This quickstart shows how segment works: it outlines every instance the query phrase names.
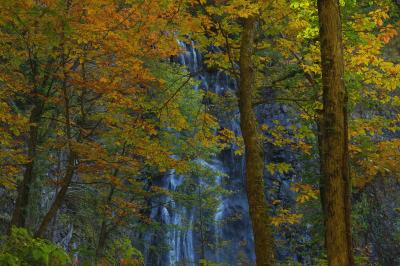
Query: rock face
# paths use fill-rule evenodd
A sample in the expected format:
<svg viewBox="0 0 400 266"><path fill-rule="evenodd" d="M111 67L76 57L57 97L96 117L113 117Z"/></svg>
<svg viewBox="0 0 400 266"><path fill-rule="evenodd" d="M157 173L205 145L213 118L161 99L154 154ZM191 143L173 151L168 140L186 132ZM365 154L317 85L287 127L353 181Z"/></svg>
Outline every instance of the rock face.
<svg viewBox="0 0 400 266"><path fill-rule="evenodd" d="M220 248L207 248L205 254L207 260L225 265L254 265L253 239L244 182L244 157L235 155L233 149L226 149L210 162L202 162L211 169L223 173L224 177L215 177L221 186L234 193L220 198L220 202L214 217L214 226L210 229L214 237L214 245ZM151 218L166 226L166 230L156 233L149 233L144 236L143 242L156 246L162 243L169 248L164 251L152 252L147 245L144 249L146 265L157 266L183 265L188 266L199 266L199 233L193 230L193 224L198 218L194 209L188 209L175 202L170 198L165 198L166 205L152 207ZM186 48L186 52L176 59L180 64L185 65L190 72L201 82L195 89L202 89L222 95L236 93L236 82L221 72L206 72L203 65L201 55L190 45L180 44ZM279 120L283 126L289 124L286 108L276 104L257 107L257 115L260 122L270 124L275 120ZM234 131L236 135L240 135L239 114L235 107L232 111L225 111L217 113L221 126ZM267 144L265 158L267 162L290 162L295 156L282 149L278 150ZM184 178L177 176L172 172L163 178L154 184L176 191L182 183ZM282 175L279 184L280 198L291 197L292 193L289 188L291 180ZM271 177L266 176L266 183L269 187L274 185Z"/></svg>

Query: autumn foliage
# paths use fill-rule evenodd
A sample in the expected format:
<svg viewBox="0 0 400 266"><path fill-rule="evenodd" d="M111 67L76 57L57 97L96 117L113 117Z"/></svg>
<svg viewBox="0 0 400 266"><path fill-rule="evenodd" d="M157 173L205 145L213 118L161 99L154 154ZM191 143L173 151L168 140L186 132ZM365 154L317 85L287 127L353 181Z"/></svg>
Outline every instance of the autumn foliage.
<svg viewBox="0 0 400 266"><path fill-rule="evenodd" d="M231 154L236 167L252 151L257 154L261 202L266 224L261 231L271 230L275 243L270 242L271 258L286 263L286 257L276 251L283 247L293 252L305 252L316 263L326 263L322 219L320 183L321 135L324 110L321 49L317 0L257 0L0 0L0 188L1 232L6 238L0 244L0 261L14 260L17 240L32 248L23 259L29 262L31 250L43 246L49 259L53 248L64 261L66 255L52 243L36 239L46 238L64 246L72 262L90 265L140 265L144 263L145 232L161 230L166 225L150 218L157 201L173 201L206 215L191 224L184 224L179 230L197 230L195 222L201 223L201 232L212 233L210 219L216 215L219 201L229 198L232 179L239 177L226 178L205 163ZM379 186L398 188L400 151L399 128L400 123L399 4L395 1L335 0L340 9L342 21L344 81L348 124L348 162L350 170L355 257L364 263L369 258L382 263L379 244L373 253L370 247L376 239L368 231L379 227L364 205L366 201L378 205L386 199ZM201 86L206 81L198 77L211 77L215 72L231 81L232 87L220 93ZM176 62L189 47L201 55L201 68L195 73ZM244 58L244 39L248 20L254 29L250 51ZM162 179L171 174L184 178L177 188L162 186ZM290 160L272 160L267 156L273 149L290 153ZM270 106L279 106L284 114L280 119L272 118ZM398 219L397 201L390 207L388 220ZM248 102L248 117L239 106L245 95ZM237 128L229 128L230 121L240 121L239 114L245 118ZM70 231L75 246L61 242ZM216 251L209 238L204 236L202 245ZM291 234L310 244L291 243ZM250 58L248 73L243 72L243 62ZM392 222L393 232L400 232L398 225ZM196 255L201 262L208 263L207 258ZM283 185L290 196L282 196ZM362 222L367 212L369 225ZM252 131L244 125L251 120ZM249 139L256 146L249 150ZM250 77L249 83L242 82Z"/></svg>

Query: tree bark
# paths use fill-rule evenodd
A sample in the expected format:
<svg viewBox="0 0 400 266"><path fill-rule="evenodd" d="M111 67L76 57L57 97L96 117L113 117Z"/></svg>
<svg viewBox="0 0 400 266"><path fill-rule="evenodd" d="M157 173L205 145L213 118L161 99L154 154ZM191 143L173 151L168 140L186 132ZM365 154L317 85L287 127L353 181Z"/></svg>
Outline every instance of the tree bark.
<svg viewBox="0 0 400 266"><path fill-rule="evenodd" d="M43 237L44 233L45 233L48 226L53 217L54 217L61 206L73 177L75 170L75 163L76 157L74 152L72 150L72 152L69 156L66 173L63 179L63 183L61 188L57 194L55 199L50 208L42 220L42 221L38 229L35 234L35 237Z"/></svg>
<svg viewBox="0 0 400 266"><path fill-rule="evenodd" d="M253 99L255 84L255 73L252 60L254 49L254 43L256 27L256 18L250 17L244 20L240 51L240 74L239 97L240 123L245 146L246 172L246 188L255 244L256 262L257 266L265 266L274 264L273 240L271 224L268 214L268 208L264 192L264 179L263 181L264 166L263 149L260 141L256 117L253 111Z"/></svg>
<svg viewBox="0 0 400 266"><path fill-rule="evenodd" d="M350 265L355 265L353 254L353 245L351 225L351 208L352 204L351 183L350 173L349 156L349 146L348 123L348 95L345 87L345 94L343 114L344 114L344 139L343 162L344 162L343 169L344 188L345 206L346 232L347 240L347 245L349 249L349 259Z"/></svg>
<svg viewBox="0 0 400 266"><path fill-rule="evenodd" d="M17 193L17 197L15 207L12 216L10 227L14 226L19 227L25 227L25 223L27 214L27 209L29 202L30 189L35 180L34 166L35 164L37 146L38 138L38 124L40 121L43 111L43 103L36 99L35 104L31 112L29 122L30 124L28 140L28 154L29 162L25 164L25 168L22 181L18 186Z"/></svg>
<svg viewBox="0 0 400 266"><path fill-rule="evenodd" d="M50 208L44 217L38 229L35 234L35 237L42 237L44 234L49 224L52 219L56 214L60 207L64 199L75 172L75 162L77 158L77 155L72 146L71 118L70 115L70 98L68 92L68 74L66 68L66 58L63 54L63 75L62 92L64 101L65 117L65 130L67 139L68 151L68 159L66 168L66 172L63 179L61 188L57 194L55 199Z"/></svg>
<svg viewBox="0 0 400 266"><path fill-rule="evenodd" d="M103 255L104 249L105 248L108 235L108 231L106 218L103 218L100 231L99 236L98 242L96 250L96 259L101 259ZM115 190L115 186L113 185L112 184L108 195L107 200L105 205L107 205L111 204L113 195Z"/></svg>
<svg viewBox="0 0 400 266"><path fill-rule="evenodd" d="M338 266L354 265L352 254L352 248L350 214L351 193L350 188L348 156L347 111L347 97L344 82L344 68L341 23L339 0L318 0L318 8L320 31L323 96L323 109L321 129L321 190L323 201L323 205L325 229L325 238L329 265Z"/></svg>

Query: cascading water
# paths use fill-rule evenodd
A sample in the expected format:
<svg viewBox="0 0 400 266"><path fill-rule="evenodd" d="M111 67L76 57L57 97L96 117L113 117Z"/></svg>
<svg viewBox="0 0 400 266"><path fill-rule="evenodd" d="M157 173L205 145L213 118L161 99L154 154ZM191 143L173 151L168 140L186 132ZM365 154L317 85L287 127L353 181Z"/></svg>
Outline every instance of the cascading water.
<svg viewBox="0 0 400 266"><path fill-rule="evenodd" d="M194 257L193 238L193 230L190 228L186 230L182 230L178 227L182 225L184 217L188 217L188 224L191 225L193 218L193 214L183 207L178 205L172 198L168 198L170 203L168 208L164 206L162 208L162 222L172 227L167 234L167 239L169 250L167 258L166 265L177 265L181 261L185 261L186 265L190 266L194 265L195 255ZM176 175L175 171L171 171L167 179L168 185L168 189L172 191L176 191L178 186L182 185L182 176Z"/></svg>
<svg viewBox="0 0 400 266"><path fill-rule="evenodd" d="M235 193L230 196L218 196L219 202L214 214L214 223L211 229L215 248L206 250L206 259L225 265L251 265L254 259L252 234L248 216L247 199L244 192L243 173L243 160L241 156L236 156L232 150L227 150L209 162L200 161L199 163L217 174L214 178L216 185L225 187ZM199 233L193 229L197 218L195 209L187 208L176 202L170 197L166 197L162 200L166 203L159 206L152 206L151 219L159 222L168 228L163 235L146 235L143 240L148 243L155 243L164 242L168 249L161 255L156 255L148 250L145 251L145 265L152 266L173 266L177 265L194 266L199 265ZM202 71L202 55L191 46L181 43L179 44L187 50L176 59L180 64L185 66L201 83L193 89L202 89L221 94L229 90L234 90L236 85L234 81L221 72L209 73ZM183 177L177 175L172 170L167 176L163 177L158 185L173 192L178 190L183 181ZM223 127L233 130L236 134L240 134L238 118L226 120L220 119ZM226 175L229 182L222 182Z"/></svg>
<svg viewBox="0 0 400 266"><path fill-rule="evenodd" d="M202 236L195 228L200 218L196 206L185 206L169 197L162 198L163 204L159 205L153 204L150 218L165 226L166 230L155 233L146 234L143 238L146 245L158 245L163 242L166 247L164 251L153 252L148 248L144 247L145 266L198 266L201 255L209 261L229 266L254 265L254 247L245 186L244 173L244 156L236 155L233 148L222 151L216 158L207 162L197 162L215 173L214 177L215 185L232 192L227 195L215 196L219 201L213 213L213 222L207 226L213 243L207 243L206 249L201 241ZM296 161L296 153L286 147L276 147L270 143L265 143L265 164L285 162L291 164L295 172L288 174L278 174L270 175L266 170L265 179L269 198L279 198L288 204L295 205L294 194L290 188L292 183L302 179L294 174L302 167ZM179 43L186 51L176 59L178 63L185 66L195 78L199 81L199 85L194 88L212 92L225 97L236 93L237 84L234 79L230 78L223 72L207 72L203 66L201 54L190 45ZM291 113L287 106L272 102L267 105L258 106L255 110L260 123L273 127L275 120L285 127L296 126L296 115ZM239 120L239 113L236 107L215 107L221 109L216 111L221 127L232 130L237 136L241 136ZM275 238L282 242L287 242L277 249L277 259L291 259L309 265L310 257L302 255L306 250L294 250L285 235L276 232ZM185 179L171 171L167 176L160 178L159 182L154 184L173 192L179 190ZM310 236L307 228L293 228L301 232L296 235L299 239L291 241L302 241ZM273 98L273 92L266 92L268 97ZM197 177L198 184L202 184L202 177Z"/></svg>
<svg viewBox="0 0 400 266"><path fill-rule="evenodd" d="M190 226L193 222L194 217L192 212L179 204L171 197L166 196L160 200L162 200L162 204L156 203L153 204L150 218L166 226L167 230L163 235L156 236L146 235L144 241L153 244L159 242L164 242L168 249L167 251L158 256L147 250L145 254L145 259L146 265L155 265L159 266L180 265L195 266L195 256L193 238L193 231ZM167 175L162 178L160 186L165 188L174 193L182 183L184 177L177 175L173 170ZM182 228L184 223L189 225L185 230Z"/></svg>

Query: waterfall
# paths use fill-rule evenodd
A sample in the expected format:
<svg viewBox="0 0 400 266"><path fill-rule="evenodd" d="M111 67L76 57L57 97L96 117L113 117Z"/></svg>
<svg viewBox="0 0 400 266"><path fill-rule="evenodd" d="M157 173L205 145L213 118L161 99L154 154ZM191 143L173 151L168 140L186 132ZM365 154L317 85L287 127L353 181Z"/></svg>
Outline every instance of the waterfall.
<svg viewBox="0 0 400 266"><path fill-rule="evenodd" d="M162 224L167 226L168 230L161 240L165 240L168 250L162 257L158 258L155 264L154 259L149 257L153 255L146 251L146 265L161 265L159 266L179 265L184 262L184 265L190 266L194 266L195 256L193 237L193 231L190 227L185 230L181 228L186 218L189 225L193 222L194 217L190 210L188 210L175 201L172 197L163 197L163 204L159 206L153 206L150 218L158 221ZM176 174L174 170L171 170L163 179L163 187L168 189L170 191L175 192L182 183L183 177ZM151 241L151 239L148 235L144 241Z"/></svg>
<svg viewBox="0 0 400 266"><path fill-rule="evenodd" d="M214 244L217 248L206 250L206 259L222 265L252 265L254 260L251 226L249 221L247 199L244 189L243 166L243 158L234 154L233 150L226 150L210 161L199 161L198 163L216 173L214 177L216 185L233 191L233 195L218 197L219 202L214 215L214 222L210 229L214 236ZM167 231L162 235L144 235L144 241L151 244L158 244L163 241L169 249L161 255L156 255L147 249L144 252L146 266L195 266L199 265L199 233L194 230L194 225L197 219L195 209L187 208L170 197L163 198L164 204L160 206L153 205L150 218L167 227ZM186 51L175 59L180 64L185 66L201 83L193 89L202 89L222 94L229 90L233 92L236 88L236 83L224 73L220 72L211 73L203 71L201 54L192 46L179 41L179 43ZM172 171L164 176L158 185L173 192L177 191L185 178ZM234 117L230 119L219 117L221 126L228 128L240 135L239 117ZM228 182L223 182L225 175ZM200 184L202 177L198 177Z"/></svg>

